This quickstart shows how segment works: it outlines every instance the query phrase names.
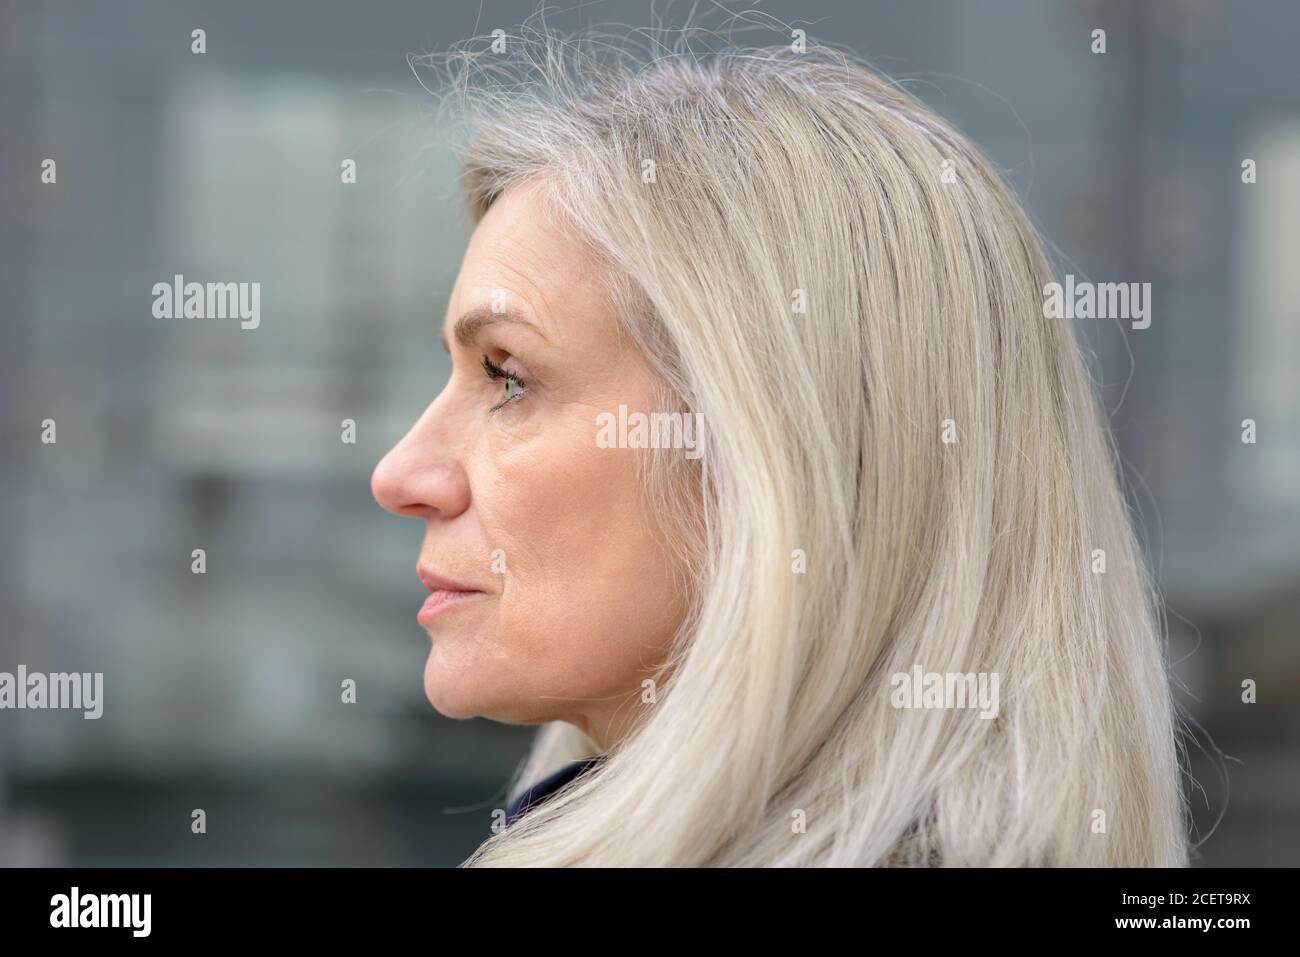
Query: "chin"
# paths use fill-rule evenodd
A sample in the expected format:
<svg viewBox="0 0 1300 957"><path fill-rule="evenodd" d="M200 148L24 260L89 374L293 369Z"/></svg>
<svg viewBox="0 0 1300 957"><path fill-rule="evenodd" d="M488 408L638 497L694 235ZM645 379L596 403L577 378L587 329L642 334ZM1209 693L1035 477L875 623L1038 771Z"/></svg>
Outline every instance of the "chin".
<svg viewBox="0 0 1300 957"><path fill-rule="evenodd" d="M439 660L437 648L431 650L425 665L423 680L425 694L432 707L445 717L456 719L466 719L481 715L479 697L472 693L475 682L472 677L461 672L457 679L455 670L446 668L446 662Z"/></svg>
<svg viewBox="0 0 1300 957"><path fill-rule="evenodd" d="M426 698L439 714L452 719L483 718L505 724L520 726L537 725L560 718L560 714L540 713L534 708L521 708L521 702L536 701L512 683L494 684L491 679L501 677L499 671L487 675L477 674L466 668L449 667L447 661L439 657L436 645L427 659L424 672L424 687Z"/></svg>
<svg viewBox="0 0 1300 957"><path fill-rule="evenodd" d="M492 680L501 678L500 668L484 670L476 667L473 662L447 661L446 648L435 644L426 660L423 681L426 698L436 711L448 718L461 719L480 717L512 724L525 724L533 722L516 714L520 699L518 688L500 685Z"/></svg>

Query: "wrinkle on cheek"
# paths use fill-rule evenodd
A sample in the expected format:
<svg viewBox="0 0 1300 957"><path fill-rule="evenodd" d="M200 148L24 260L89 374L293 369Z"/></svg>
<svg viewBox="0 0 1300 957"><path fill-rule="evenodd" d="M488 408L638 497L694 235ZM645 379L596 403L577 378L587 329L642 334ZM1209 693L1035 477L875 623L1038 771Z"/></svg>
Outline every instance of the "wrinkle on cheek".
<svg viewBox="0 0 1300 957"><path fill-rule="evenodd" d="M627 544L641 537L641 518L638 507L636 451L596 448L594 422L590 431L581 422L558 425L543 438L515 446L495 456L489 473L486 469L477 511L490 547L504 548L510 575L517 575L515 599L551 603L567 599L576 588L588 591L592 582L625 564Z"/></svg>
<svg viewBox="0 0 1300 957"><path fill-rule="evenodd" d="M534 567L537 556L528 533L530 504L550 480L546 473L548 460L553 454L542 430L535 426L527 430L518 429L512 434L485 435L480 447L480 461L473 474L477 477L477 512L490 549L500 548L504 551L509 575L517 568ZM520 563L521 556L532 560Z"/></svg>

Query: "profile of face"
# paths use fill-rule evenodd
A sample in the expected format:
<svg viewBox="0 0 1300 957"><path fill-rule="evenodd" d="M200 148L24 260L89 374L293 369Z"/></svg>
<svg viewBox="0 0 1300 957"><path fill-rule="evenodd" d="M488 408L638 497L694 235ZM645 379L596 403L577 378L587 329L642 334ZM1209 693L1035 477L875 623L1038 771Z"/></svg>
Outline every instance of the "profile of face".
<svg viewBox="0 0 1300 957"><path fill-rule="evenodd" d="M655 378L637 347L619 328L584 246L549 221L540 194L520 185L497 199L471 236L450 300L442 339L453 363L448 383L372 473L372 492L384 509L425 523L417 570L430 595L417 616L432 642L424 673L424 691L435 709L451 718L481 716L516 725L568 720L607 748L617 742L641 709L642 683L664 659L685 612L681 572L662 544L640 491L638 448L605 448L597 439L599 414L655 407Z"/></svg>

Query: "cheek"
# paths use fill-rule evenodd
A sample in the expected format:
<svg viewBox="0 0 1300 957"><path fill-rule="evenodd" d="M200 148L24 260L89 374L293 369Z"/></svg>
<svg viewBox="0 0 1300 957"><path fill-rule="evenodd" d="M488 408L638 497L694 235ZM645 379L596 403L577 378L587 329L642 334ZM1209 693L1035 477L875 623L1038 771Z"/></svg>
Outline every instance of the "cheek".
<svg viewBox="0 0 1300 957"><path fill-rule="evenodd" d="M584 412L528 436L515 435L513 444L486 450L479 480L476 509L490 547L503 549L507 566L500 603L498 639L513 661L528 668L536 683L554 693L595 694L623 690L659 662L682 614L682 604L668 559L655 539L638 493L639 450L598 448L594 413Z"/></svg>

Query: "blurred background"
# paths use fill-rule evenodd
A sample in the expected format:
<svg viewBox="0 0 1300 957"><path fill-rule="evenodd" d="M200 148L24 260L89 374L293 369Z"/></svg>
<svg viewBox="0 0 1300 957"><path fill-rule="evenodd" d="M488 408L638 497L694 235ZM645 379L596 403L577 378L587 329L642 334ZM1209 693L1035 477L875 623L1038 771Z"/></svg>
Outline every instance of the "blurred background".
<svg viewBox="0 0 1300 957"><path fill-rule="evenodd" d="M428 640L413 618L425 592L413 573L421 528L381 511L369 495L370 470L443 386L449 367L436 337L470 229L456 192L454 161L407 57L522 23L535 2L49 2L0 3L0 671L103 671L106 707L96 722L74 711L0 711L0 865L456 865L480 843L533 731L438 716L422 695ZM774 0L758 10L864 54L967 133L1002 168L1069 271L1082 280L1152 282L1152 326L1081 320L1168 611L1172 655L1205 753L1190 745L1200 865L1294 865L1300 858L1300 73L1300 6L1286 0L1145 2ZM261 281L261 327L152 319L153 283L188 279ZM554 7L546 21L561 30L679 25L692 5L607 0ZM744 30L742 42L788 42L788 33ZM191 809L206 809L208 835L190 834ZM207 550L207 574L191 574L192 549ZM1241 703L1242 680L1258 681L1258 704ZM57 421L57 444L41 444L42 420ZM342 419L357 421L356 444L340 442ZM343 160L356 160L356 184L340 183ZM343 680L356 680L356 704L340 702ZM206 53L191 53L193 29L206 31ZM1256 420L1257 442L1242 443L1244 418ZM1106 30L1106 53L1092 53L1094 29ZM56 182L42 183L44 159L56 160ZM1243 183L1243 160L1255 160L1256 183Z"/></svg>

